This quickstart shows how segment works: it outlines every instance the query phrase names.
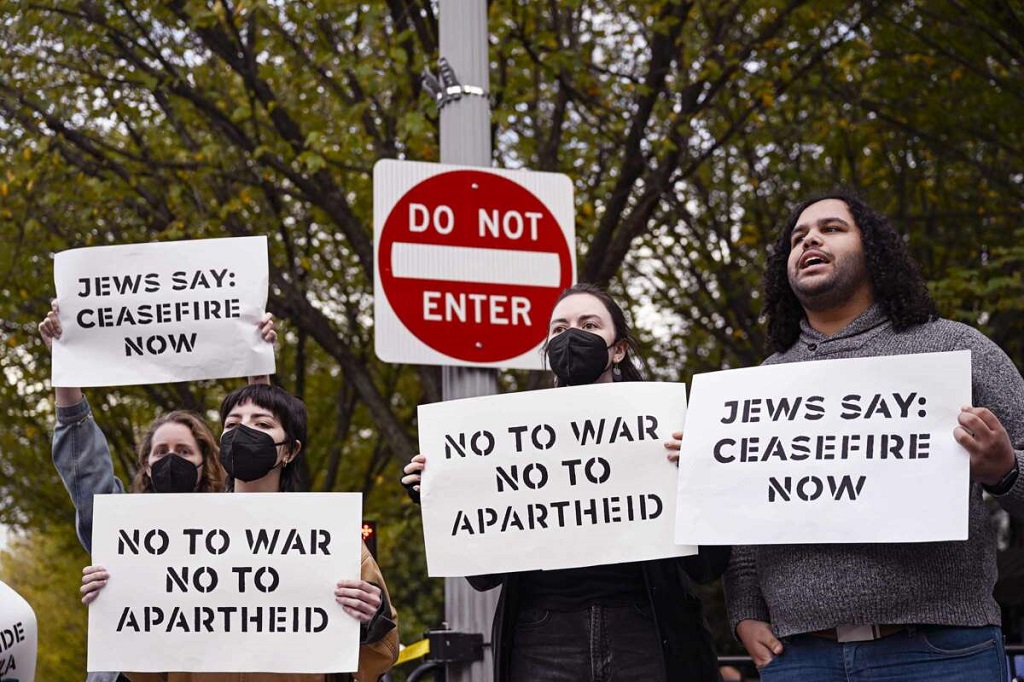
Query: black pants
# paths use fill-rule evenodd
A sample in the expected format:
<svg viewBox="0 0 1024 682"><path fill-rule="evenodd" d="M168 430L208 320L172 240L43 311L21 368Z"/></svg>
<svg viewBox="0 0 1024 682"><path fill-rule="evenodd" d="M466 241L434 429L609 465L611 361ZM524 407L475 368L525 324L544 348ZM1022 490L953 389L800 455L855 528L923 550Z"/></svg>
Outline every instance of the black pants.
<svg viewBox="0 0 1024 682"><path fill-rule="evenodd" d="M522 609L518 615L511 645L511 682L665 682L664 660L653 617L647 604L617 607L592 607L583 610L567 612Z"/></svg>

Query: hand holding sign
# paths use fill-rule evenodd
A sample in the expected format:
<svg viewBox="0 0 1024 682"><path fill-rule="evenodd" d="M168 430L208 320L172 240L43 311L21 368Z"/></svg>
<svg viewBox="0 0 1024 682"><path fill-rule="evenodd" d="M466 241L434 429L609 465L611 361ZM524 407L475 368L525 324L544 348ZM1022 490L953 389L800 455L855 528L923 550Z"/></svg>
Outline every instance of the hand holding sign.
<svg viewBox="0 0 1024 682"><path fill-rule="evenodd" d="M369 623L380 607L382 602L382 590L377 586L360 579L342 579L336 584L335 595L336 602L342 606L345 612L363 624Z"/></svg>
<svg viewBox="0 0 1024 682"><path fill-rule="evenodd" d="M82 597L82 603L87 605L95 601L103 587L106 585L109 578L109 573L101 566L92 565L83 568L82 586L80 590Z"/></svg>
<svg viewBox="0 0 1024 682"><path fill-rule="evenodd" d="M1016 466L1016 458L1008 434L997 417L989 409L963 406L958 417L959 424L954 431L954 436L959 444L967 450L971 458L970 466L972 478L986 486L994 486L1009 472Z"/></svg>
<svg viewBox="0 0 1024 682"><path fill-rule="evenodd" d="M683 431L676 431L671 434L671 440L667 440L664 444L667 451L666 456L669 462L678 465L683 435Z"/></svg>

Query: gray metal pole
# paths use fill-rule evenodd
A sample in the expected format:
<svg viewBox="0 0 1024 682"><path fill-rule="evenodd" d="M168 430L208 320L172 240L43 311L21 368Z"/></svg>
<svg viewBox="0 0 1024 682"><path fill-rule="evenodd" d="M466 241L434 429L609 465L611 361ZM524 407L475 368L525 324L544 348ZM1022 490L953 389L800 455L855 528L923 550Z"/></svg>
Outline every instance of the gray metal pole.
<svg viewBox="0 0 1024 682"><path fill-rule="evenodd" d="M489 62L486 0L440 0L439 17L440 57L446 59L463 86L476 86L489 94ZM442 163L489 166L491 161L490 128L490 107L488 96L463 95L458 99L447 103L440 111L440 159ZM491 626L498 596L497 589L484 593L476 592L463 578L445 580L445 615L449 628L456 631L484 633L484 642L490 642ZM445 400L496 394L496 370L445 366L442 370L442 393ZM489 682L492 678L491 647L484 646L484 661L468 664L449 665L447 672L447 682Z"/></svg>

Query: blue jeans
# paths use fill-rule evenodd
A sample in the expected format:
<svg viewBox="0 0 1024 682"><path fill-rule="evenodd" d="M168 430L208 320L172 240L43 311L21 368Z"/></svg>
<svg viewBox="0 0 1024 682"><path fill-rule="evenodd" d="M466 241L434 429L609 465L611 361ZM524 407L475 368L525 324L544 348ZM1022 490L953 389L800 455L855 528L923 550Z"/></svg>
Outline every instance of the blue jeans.
<svg viewBox="0 0 1024 682"><path fill-rule="evenodd" d="M658 638L656 626L649 606L638 604L624 607L607 607L595 606L582 610L563 612L534 609L520 609L511 642L511 682L665 682L664 656Z"/></svg>
<svg viewBox="0 0 1024 682"><path fill-rule="evenodd" d="M762 682L1001 682L1007 679L1008 669L1000 628L995 626L976 627L916 626L909 630L873 641L840 643L811 635L799 635L782 639L785 651L759 670Z"/></svg>

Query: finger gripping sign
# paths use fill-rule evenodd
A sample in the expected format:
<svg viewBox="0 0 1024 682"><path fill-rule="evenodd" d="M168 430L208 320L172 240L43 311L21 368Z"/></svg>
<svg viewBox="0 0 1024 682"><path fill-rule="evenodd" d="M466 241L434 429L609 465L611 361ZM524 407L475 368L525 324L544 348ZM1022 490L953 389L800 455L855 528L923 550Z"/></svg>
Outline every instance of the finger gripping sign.
<svg viewBox="0 0 1024 682"><path fill-rule="evenodd" d="M262 340L257 327L266 306L268 280L267 237L246 237L92 247L59 252L54 258L54 274L62 336L54 342L52 380L55 386L100 386L171 382L268 374L274 371L273 346Z"/></svg>
<svg viewBox="0 0 1024 682"><path fill-rule="evenodd" d="M567 568L684 556L695 553L697 548L676 545L672 539L676 466L667 460L664 444L681 425L686 408L684 384L635 382L560 388L421 405L418 414L421 452L428 458L422 480L421 500L428 569L430 576L458 576L526 570Z"/></svg>
<svg viewBox="0 0 1024 682"><path fill-rule="evenodd" d="M16 592L4 583L0 581L0 682L34 682L35 676L37 645L37 623L35 615L29 604Z"/></svg>
<svg viewBox="0 0 1024 682"><path fill-rule="evenodd" d="M88 669L137 671L325 673L357 670L360 626L333 598L337 581L360 578L361 495L336 493L216 494L104 495L96 496L92 562L109 570L109 580L89 609Z"/></svg>
<svg viewBox="0 0 1024 682"><path fill-rule="evenodd" d="M558 295L574 281L574 249L571 181L560 174L463 168L456 166L384 160L374 168L375 249L375 345L378 356L390 362L541 368L540 344L545 340L548 320Z"/></svg>
<svg viewBox="0 0 1024 682"><path fill-rule="evenodd" d="M968 532L969 456L952 436L961 406L971 402L971 352L953 352L792 363L695 375L680 459L676 542L715 544L867 543L966 540Z"/></svg>

